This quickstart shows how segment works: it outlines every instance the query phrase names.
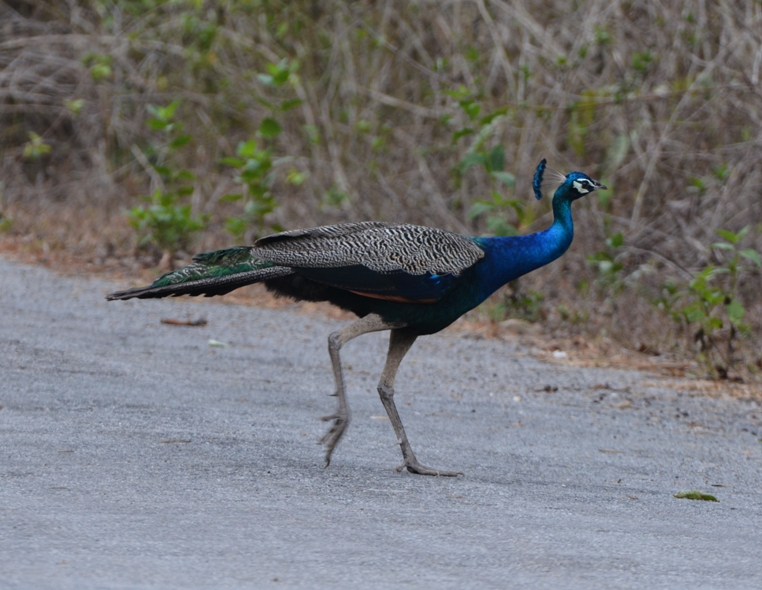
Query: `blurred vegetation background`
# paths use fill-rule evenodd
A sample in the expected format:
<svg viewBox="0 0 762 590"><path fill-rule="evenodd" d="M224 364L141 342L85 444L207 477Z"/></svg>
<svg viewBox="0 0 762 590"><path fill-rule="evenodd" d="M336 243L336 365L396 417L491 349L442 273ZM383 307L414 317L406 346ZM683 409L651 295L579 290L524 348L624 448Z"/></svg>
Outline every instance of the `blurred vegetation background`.
<svg viewBox="0 0 762 590"><path fill-rule="evenodd" d="M500 292L478 312L498 322L510 316L542 324L553 333L609 337L644 353L696 358L697 374L719 378L756 379L762 371L762 259L762 167L762 5L759 1L690 0L678 2L522 0L371 0L348 2L327 0L1 0L0 9L1 233L22 240L28 249L65 250L101 266L180 264L192 253L247 242L278 229L369 219L425 224L468 234L531 233L551 223L549 202L532 198L531 177L542 156L559 171L582 170L610 187L576 204L576 241L564 258Z"/></svg>

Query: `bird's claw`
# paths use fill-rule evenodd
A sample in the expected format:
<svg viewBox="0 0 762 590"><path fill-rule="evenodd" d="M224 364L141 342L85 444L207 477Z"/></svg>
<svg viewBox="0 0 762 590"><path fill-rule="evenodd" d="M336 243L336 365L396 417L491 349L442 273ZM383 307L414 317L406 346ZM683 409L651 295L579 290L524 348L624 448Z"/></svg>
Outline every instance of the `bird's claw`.
<svg viewBox="0 0 762 590"><path fill-rule="evenodd" d="M396 473L406 469L411 473L423 475L450 477L464 476L464 472L447 471L429 468L419 463L416 458L410 459L406 458L402 464L395 468Z"/></svg>
<svg viewBox="0 0 762 590"><path fill-rule="evenodd" d="M325 463L324 467L327 468L330 464L332 454L336 446L343 435L349 422L349 418L347 414L339 412L338 413L321 417L321 421L334 421L330 428L323 437L319 440L318 444L325 444L327 448L326 447Z"/></svg>

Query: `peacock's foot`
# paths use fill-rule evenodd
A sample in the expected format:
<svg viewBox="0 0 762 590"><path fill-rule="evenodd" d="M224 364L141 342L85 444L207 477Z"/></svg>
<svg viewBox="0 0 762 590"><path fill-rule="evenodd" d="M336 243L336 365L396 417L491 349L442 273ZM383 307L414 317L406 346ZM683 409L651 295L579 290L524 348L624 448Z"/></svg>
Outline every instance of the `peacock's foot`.
<svg viewBox="0 0 762 590"><path fill-rule="evenodd" d="M318 444L322 444L326 445L325 465L326 469L330 465L331 457L334 450L344 433L349 423L349 416L348 412L337 411L337 413L327 416L321 417L321 421L329 421L333 420L333 423L327 432L320 440Z"/></svg>
<svg viewBox="0 0 762 590"><path fill-rule="evenodd" d="M399 472L406 468L411 473L423 475L437 476L452 477L463 476L464 472L447 471L429 468L421 464L413 457L412 459L406 458L403 463L396 468L395 471Z"/></svg>

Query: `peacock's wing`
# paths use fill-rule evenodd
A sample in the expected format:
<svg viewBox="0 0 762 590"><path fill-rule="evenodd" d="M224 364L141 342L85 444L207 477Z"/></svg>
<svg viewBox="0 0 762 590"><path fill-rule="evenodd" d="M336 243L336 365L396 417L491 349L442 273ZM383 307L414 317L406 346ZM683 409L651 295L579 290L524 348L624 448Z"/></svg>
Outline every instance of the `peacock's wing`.
<svg viewBox="0 0 762 590"><path fill-rule="evenodd" d="M388 299L427 302L437 301L460 280L462 272L472 266L486 254L470 237L427 227L377 222L361 222L285 232L261 239L255 243L252 254L258 258L292 270L314 281L360 294Z"/></svg>

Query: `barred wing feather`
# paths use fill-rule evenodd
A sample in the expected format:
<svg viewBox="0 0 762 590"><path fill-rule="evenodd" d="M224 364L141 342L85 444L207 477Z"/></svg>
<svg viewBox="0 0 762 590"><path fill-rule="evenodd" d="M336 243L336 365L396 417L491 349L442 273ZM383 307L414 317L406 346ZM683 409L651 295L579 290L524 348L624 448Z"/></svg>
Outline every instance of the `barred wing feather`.
<svg viewBox="0 0 762 590"><path fill-rule="evenodd" d="M403 272L414 275L450 273L457 276L484 256L484 252L471 238L437 229L413 225L372 222L361 222L336 225L281 233L258 240L253 247L252 255L277 265L295 268L335 267L360 265L379 273Z"/></svg>
<svg viewBox="0 0 762 590"><path fill-rule="evenodd" d="M472 266L484 256L484 251L470 238L442 230L412 225L375 222L361 222L285 232L264 238L255 243L252 254L275 265L289 267L298 274L320 283L370 296L381 296L388 299L433 302L440 299L460 278L461 273Z"/></svg>

